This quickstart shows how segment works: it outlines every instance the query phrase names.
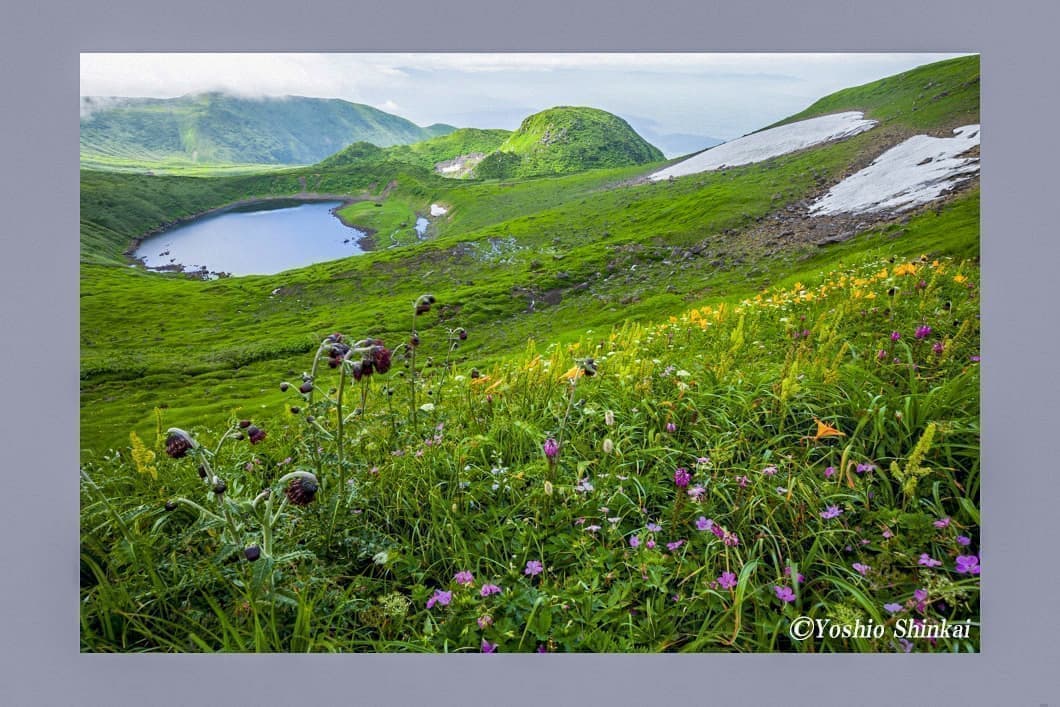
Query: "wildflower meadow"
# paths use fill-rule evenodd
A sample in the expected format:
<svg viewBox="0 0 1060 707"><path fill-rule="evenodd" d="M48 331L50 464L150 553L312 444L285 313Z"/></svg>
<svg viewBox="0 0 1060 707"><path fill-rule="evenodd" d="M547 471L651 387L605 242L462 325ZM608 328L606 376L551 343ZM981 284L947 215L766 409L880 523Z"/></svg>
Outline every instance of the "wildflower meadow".
<svg viewBox="0 0 1060 707"><path fill-rule="evenodd" d="M131 434L128 448L85 461L81 470L81 649L97 651L652 652L978 652L979 586L984 561L979 549L979 268L973 260L925 257L860 257L739 300L721 299L674 316L588 331L574 341L528 341L525 351L484 363L460 356L462 344L489 335L452 317L434 322L447 294L439 289L407 303L408 334L390 341L343 329L328 336L306 358L301 376L275 371L283 401L219 426L156 409L154 436ZM816 628L808 641L795 630L808 618Z"/></svg>

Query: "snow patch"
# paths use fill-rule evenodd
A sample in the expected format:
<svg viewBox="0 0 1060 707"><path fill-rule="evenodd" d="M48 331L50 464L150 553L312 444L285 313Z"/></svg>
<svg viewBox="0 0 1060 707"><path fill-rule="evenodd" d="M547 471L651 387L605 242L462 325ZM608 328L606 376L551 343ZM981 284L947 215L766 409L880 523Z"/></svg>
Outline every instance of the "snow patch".
<svg viewBox="0 0 1060 707"><path fill-rule="evenodd" d="M446 214L448 210L444 207L440 205L431 203L430 208L430 215L433 217L441 216Z"/></svg>
<svg viewBox="0 0 1060 707"><path fill-rule="evenodd" d="M959 157L980 144L980 126L976 124L956 128L952 138L938 138L925 135L914 136L885 152L866 168L836 184L829 192L812 204L809 210L812 215L829 215L841 213L862 213L878 211L902 211L932 201L954 186L974 177L980 171L979 156Z"/></svg>
<svg viewBox="0 0 1060 707"><path fill-rule="evenodd" d="M849 137L868 130L877 125L876 121L864 118L863 112L851 111L813 118L772 128L738 138L709 149L653 174L649 178L654 181L714 170L759 162L826 142Z"/></svg>

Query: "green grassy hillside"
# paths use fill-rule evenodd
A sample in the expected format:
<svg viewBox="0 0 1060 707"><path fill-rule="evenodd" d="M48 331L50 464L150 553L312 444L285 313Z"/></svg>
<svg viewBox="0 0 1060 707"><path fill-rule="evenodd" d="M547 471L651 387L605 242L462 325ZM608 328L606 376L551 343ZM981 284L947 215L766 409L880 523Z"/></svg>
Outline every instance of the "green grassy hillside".
<svg viewBox="0 0 1060 707"><path fill-rule="evenodd" d="M492 129L463 128L441 136L406 145L394 146L382 149L365 142L358 142L327 158L319 163L319 168L326 169L370 166L387 160L414 165L433 171L437 163L473 153L489 153L495 151L509 135L511 131Z"/></svg>
<svg viewBox="0 0 1060 707"><path fill-rule="evenodd" d="M598 109L578 107L556 107L527 117L516 131L507 137L494 154L487 156L475 169L476 176L483 178L504 178L562 174L585 170L643 164L663 160L662 153L644 140L622 118Z"/></svg>
<svg viewBox="0 0 1060 707"><path fill-rule="evenodd" d="M958 126L979 123L980 77L979 55L973 55L930 64L867 84L842 90L821 99L803 111L775 124L780 125L820 115L850 110L859 110L884 124L900 125L912 130L926 130L947 131Z"/></svg>
<svg viewBox="0 0 1060 707"><path fill-rule="evenodd" d="M80 138L83 164L99 166L130 163L171 165L178 164L313 164L354 142L365 141L382 147L413 142L451 132L451 126L436 125L424 129L403 118L367 106L340 100L297 97L246 99L218 93L209 93L172 99L84 99Z"/></svg>

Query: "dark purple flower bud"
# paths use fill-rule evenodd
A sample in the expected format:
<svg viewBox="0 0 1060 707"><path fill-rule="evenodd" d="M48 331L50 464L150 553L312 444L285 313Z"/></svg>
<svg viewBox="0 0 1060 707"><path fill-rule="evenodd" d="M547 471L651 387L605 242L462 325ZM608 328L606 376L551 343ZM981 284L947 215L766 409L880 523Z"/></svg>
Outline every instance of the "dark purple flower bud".
<svg viewBox="0 0 1060 707"><path fill-rule="evenodd" d="M297 476L289 482L285 492L287 498L292 505L302 506L306 506L314 500L318 487L315 477L309 476Z"/></svg>
<svg viewBox="0 0 1060 707"><path fill-rule="evenodd" d="M243 419L245 420L240 420L238 424L239 427L244 429L248 428L251 424L251 420Z"/></svg>
<svg viewBox="0 0 1060 707"><path fill-rule="evenodd" d="M351 364L351 372L352 376L355 381L360 381L364 374L363 365L362 361L356 361Z"/></svg>
<svg viewBox="0 0 1060 707"><path fill-rule="evenodd" d="M676 486L683 488L689 485L691 478L689 471L686 468L680 467L676 469L674 476L674 482Z"/></svg>
<svg viewBox="0 0 1060 707"><path fill-rule="evenodd" d="M585 376L590 377L594 376L597 371L595 360L592 358L587 358L581 362L581 368Z"/></svg>
<svg viewBox="0 0 1060 707"><path fill-rule="evenodd" d="M290 385L290 384L286 382L281 382L280 387L281 392L285 392L289 389Z"/></svg>
<svg viewBox="0 0 1060 707"><path fill-rule="evenodd" d="M247 560L253 562L260 558L261 552L259 547L255 545L251 545L244 550L244 555Z"/></svg>
<svg viewBox="0 0 1060 707"><path fill-rule="evenodd" d="M410 336L409 341L409 346L413 348L418 347L420 343L420 339L417 332L413 331Z"/></svg>
<svg viewBox="0 0 1060 707"><path fill-rule="evenodd" d="M310 393L313 389L313 385L311 381L306 381L300 386L299 391L304 394Z"/></svg>
<svg viewBox="0 0 1060 707"><path fill-rule="evenodd" d="M227 484L224 480L218 477L215 477L213 486L212 490L215 495L221 495L226 492L227 488Z"/></svg>
<svg viewBox="0 0 1060 707"><path fill-rule="evenodd" d="M200 478L205 479L207 476L207 471L205 466L201 465L198 468L198 473L200 477Z"/></svg>
<svg viewBox="0 0 1060 707"><path fill-rule="evenodd" d="M458 338L462 341L467 340L468 336L467 330L461 327L456 330L456 334Z"/></svg>
<svg viewBox="0 0 1060 707"><path fill-rule="evenodd" d="M164 507L167 512L171 512L177 508L177 503L171 500L166 502Z"/></svg>
<svg viewBox="0 0 1060 707"><path fill-rule="evenodd" d="M260 428L252 424L247 431L248 437L251 444L257 444L266 438L266 432Z"/></svg>
<svg viewBox="0 0 1060 707"><path fill-rule="evenodd" d="M373 349L373 361L375 370L384 375L391 367L391 351L383 346L379 345Z"/></svg>
<svg viewBox="0 0 1060 707"><path fill-rule="evenodd" d="M172 458L183 458L192 449L196 446L194 440L185 431L174 428L169 430L166 440L166 454Z"/></svg>
<svg viewBox="0 0 1060 707"><path fill-rule="evenodd" d="M289 411L293 414L300 414L301 410L301 408L297 406L292 406Z"/></svg>

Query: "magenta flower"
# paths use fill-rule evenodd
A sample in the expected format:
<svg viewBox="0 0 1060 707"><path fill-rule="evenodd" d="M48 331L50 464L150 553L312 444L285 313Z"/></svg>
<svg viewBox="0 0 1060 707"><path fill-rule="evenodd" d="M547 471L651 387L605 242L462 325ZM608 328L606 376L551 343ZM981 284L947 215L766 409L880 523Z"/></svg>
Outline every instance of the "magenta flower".
<svg viewBox="0 0 1060 707"><path fill-rule="evenodd" d="M550 460L554 460L558 454L559 448L558 442L555 439L550 437L543 443L543 450L546 456Z"/></svg>
<svg viewBox="0 0 1060 707"><path fill-rule="evenodd" d="M821 512L820 515L823 519L833 519L839 516L843 511L839 507L835 505L831 505L826 508L826 510Z"/></svg>
<svg viewBox="0 0 1060 707"><path fill-rule="evenodd" d="M498 594L502 592L501 587L493 584L484 584L480 590L480 594L483 598L494 594Z"/></svg>
<svg viewBox="0 0 1060 707"><path fill-rule="evenodd" d="M443 606L447 606L450 604L452 597L452 593L448 591L436 590L433 596L427 601L426 606L427 609L431 609L435 604L439 604Z"/></svg>
<svg viewBox="0 0 1060 707"><path fill-rule="evenodd" d="M956 540L959 545L966 546L970 545L971 541L969 537L961 535L956 538Z"/></svg>
<svg viewBox="0 0 1060 707"><path fill-rule="evenodd" d="M665 428L668 433L675 433L677 429L675 423L671 422L666 422Z"/></svg>
<svg viewBox="0 0 1060 707"><path fill-rule="evenodd" d="M683 545L685 541L683 539L675 541L667 543L667 548L672 552L678 549Z"/></svg>
<svg viewBox="0 0 1060 707"><path fill-rule="evenodd" d="M640 544L640 540L638 536L631 536L629 539L629 545L633 548L637 548Z"/></svg>
<svg viewBox="0 0 1060 707"><path fill-rule="evenodd" d="M981 357L978 355L972 355L969 360L973 363L977 363L981 361Z"/></svg>
<svg viewBox="0 0 1060 707"><path fill-rule="evenodd" d="M648 539L645 543L646 547L649 549L653 549L656 545L655 541L652 539Z"/></svg>
<svg viewBox="0 0 1060 707"><path fill-rule="evenodd" d="M881 534L884 539L890 539L894 535L892 531L889 529L885 529Z"/></svg>
<svg viewBox="0 0 1060 707"><path fill-rule="evenodd" d="M932 327L924 325L917 328L915 332L915 339L921 340L931 335L932 331Z"/></svg>
<svg viewBox="0 0 1060 707"><path fill-rule="evenodd" d="M933 343L932 349L935 354L942 354L944 350L944 344L940 341Z"/></svg>
<svg viewBox="0 0 1060 707"><path fill-rule="evenodd" d="M785 567L784 572L784 576L790 577L792 572L791 565ZM805 582L805 577L802 573L798 573L797 581L801 584Z"/></svg>
<svg viewBox="0 0 1060 707"><path fill-rule="evenodd" d="M888 356L888 352L880 348L877 353L877 359L880 361L886 360Z"/></svg>
<svg viewBox="0 0 1060 707"><path fill-rule="evenodd" d="M716 580L719 587L726 589L731 589L735 587L738 582L736 574L728 571L726 571L719 575Z"/></svg>
<svg viewBox="0 0 1060 707"><path fill-rule="evenodd" d="M534 576L540 574L543 570L543 566L541 562L537 560L531 560L526 563L526 565L523 573L529 576Z"/></svg>
<svg viewBox="0 0 1060 707"><path fill-rule="evenodd" d="M931 567L940 566L943 562L933 559L928 553L922 553L919 559L918 564L922 566Z"/></svg>
<svg viewBox="0 0 1060 707"><path fill-rule="evenodd" d="M729 547L735 547L739 545L739 539L737 535L728 531L724 531L723 543Z"/></svg>
<svg viewBox="0 0 1060 707"><path fill-rule="evenodd" d="M745 475L743 476L737 476L736 479L738 483L741 488L746 488L749 482L749 478Z"/></svg>
<svg viewBox="0 0 1060 707"><path fill-rule="evenodd" d="M977 575L980 574L979 558L974 555L961 555L956 558L956 564L955 568L957 573Z"/></svg>
<svg viewBox="0 0 1060 707"><path fill-rule="evenodd" d="M778 599L785 603L791 603L795 601L795 596L793 591L790 587L777 585L773 587Z"/></svg>
<svg viewBox="0 0 1060 707"><path fill-rule="evenodd" d="M474 580L473 574L469 571L459 571L453 576L454 581L461 585L466 586L473 584Z"/></svg>
<svg viewBox="0 0 1060 707"><path fill-rule="evenodd" d="M863 576L867 575L871 568L870 566L860 563L854 563L851 567Z"/></svg>
<svg viewBox="0 0 1060 707"><path fill-rule="evenodd" d="M896 331L892 331L890 335L890 339L895 342L899 340L900 340L901 336L900 332Z"/></svg>
<svg viewBox="0 0 1060 707"><path fill-rule="evenodd" d="M827 466L824 471L824 475L826 479L830 478L836 474L836 469L832 466Z"/></svg>
<svg viewBox="0 0 1060 707"><path fill-rule="evenodd" d="M944 517L944 518L937 520L933 522L934 527L941 529L947 528L950 524L950 517Z"/></svg>
<svg viewBox="0 0 1060 707"><path fill-rule="evenodd" d="M711 530L713 526L713 521L701 515L696 522L696 526L698 530L703 531Z"/></svg>
<svg viewBox="0 0 1060 707"><path fill-rule="evenodd" d="M922 589L918 589L914 591L914 599L918 602L923 602L927 600L928 594L927 590Z"/></svg>
<svg viewBox="0 0 1060 707"><path fill-rule="evenodd" d="M697 485L687 490L688 496L694 500L699 500L705 493L706 489L702 486Z"/></svg>
<svg viewBox="0 0 1060 707"><path fill-rule="evenodd" d="M691 476L688 470L683 467L678 467L674 474L674 482L676 486L683 488L688 486L691 480Z"/></svg>
<svg viewBox="0 0 1060 707"><path fill-rule="evenodd" d="M763 475L770 476L774 476L778 470L776 466L770 465L761 470Z"/></svg>
<svg viewBox="0 0 1060 707"><path fill-rule="evenodd" d="M483 638L481 645L481 653L495 653L497 650L497 644L491 643L487 640Z"/></svg>

